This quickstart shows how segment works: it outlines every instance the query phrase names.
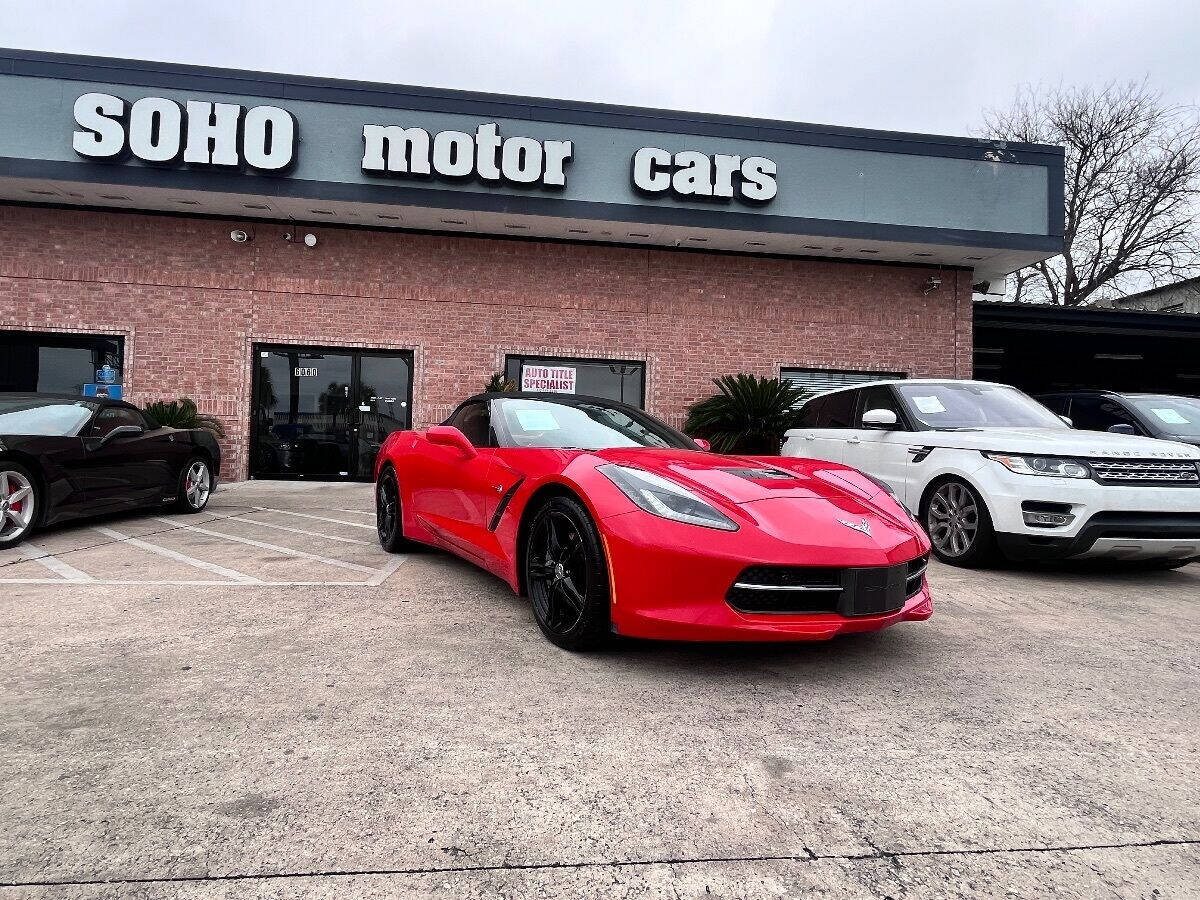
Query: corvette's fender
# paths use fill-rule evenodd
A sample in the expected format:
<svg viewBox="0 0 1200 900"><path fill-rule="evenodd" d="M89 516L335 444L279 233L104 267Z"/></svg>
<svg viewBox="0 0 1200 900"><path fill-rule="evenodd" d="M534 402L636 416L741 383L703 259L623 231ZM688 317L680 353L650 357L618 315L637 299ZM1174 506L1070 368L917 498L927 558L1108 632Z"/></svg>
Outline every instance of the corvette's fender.
<svg viewBox="0 0 1200 900"><path fill-rule="evenodd" d="M520 571L523 532L522 527L527 521L527 517L543 499L558 494L569 494L583 504L603 537L604 531L603 520L609 516L631 511L637 508L596 467L604 461L588 456L573 459L562 471L549 470L520 472L514 469L522 481L496 522L495 534L506 564L504 571L497 572L518 594L522 591Z"/></svg>

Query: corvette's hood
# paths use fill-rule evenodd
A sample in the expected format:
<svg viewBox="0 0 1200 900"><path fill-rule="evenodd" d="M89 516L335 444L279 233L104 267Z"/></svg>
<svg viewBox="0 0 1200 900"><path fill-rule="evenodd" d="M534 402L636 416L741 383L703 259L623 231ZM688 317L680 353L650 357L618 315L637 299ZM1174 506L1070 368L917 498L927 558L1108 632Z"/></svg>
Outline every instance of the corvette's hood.
<svg viewBox="0 0 1200 900"><path fill-rule="evenodd" d="M923 541L919 530L898 502L887 496L883 488L856 470L823 461L797 458L728 456L709 453L640 449L596 451L595 455L607 461L650 471L684 485L719 505L730 504L752 520L763 531L783 541L812 548L823 548L864 554L861 564L878 564L870 554L908 554Z"/></svg>
<svg viewBox="0 0 1200 900"><path fill-rule="evenodd" d="M1097 458L1187 459L1200 459L1200 448L1186 444L1136 436L1060 428L980 428L954 431L921 431L911 435L911 445L993 451L1002 453Z"/></svg>
<svg viewBox="0 0 1200 900"><path fill-rule="evenodd" d="M595 455L611 462L651 471L706 495L715 496L738 505L768 499L820 499L841 501L850 496L855 502L868 500L880 491L877 486L843 467L816 460L792 458L732 456L690 451L646 449L612 449L596 451Z"/></svg>

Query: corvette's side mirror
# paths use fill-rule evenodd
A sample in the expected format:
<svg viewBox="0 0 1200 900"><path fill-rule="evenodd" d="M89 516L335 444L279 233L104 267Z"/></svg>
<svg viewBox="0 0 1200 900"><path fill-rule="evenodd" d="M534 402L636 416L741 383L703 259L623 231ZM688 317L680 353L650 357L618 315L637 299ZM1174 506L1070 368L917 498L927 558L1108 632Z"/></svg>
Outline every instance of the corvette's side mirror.
<svg viewBox="0 0 1200 900"><path fill-rule="evenodd" d="M478 454L471 441L455 426L440 425L429 428L426 434L427 439L430 443L457 449L467 457L472 457Z"/></svg>
<svg viewBox="0 0 1200 900"><path fill-rule="evenodd" d="M143 434L144 430L142 427L134 425L122 425L114 428L108 432L101 438L98 446L102 447L116 438L124 436L137 436Z"/></svg>
<svg viewBox="0 0 1200 900"><path fill-rule="evenodd" d="M701 438L692 438L693 442L703 451L711 451L711 443L705 439Z"/></svg>

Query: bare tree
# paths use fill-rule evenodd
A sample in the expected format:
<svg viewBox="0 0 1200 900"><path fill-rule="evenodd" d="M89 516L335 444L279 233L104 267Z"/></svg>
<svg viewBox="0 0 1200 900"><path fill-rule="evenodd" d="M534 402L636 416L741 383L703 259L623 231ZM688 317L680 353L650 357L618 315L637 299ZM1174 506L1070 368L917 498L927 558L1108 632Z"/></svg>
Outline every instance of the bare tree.
<svg viewBox="0 0 1200 900"><path fill-rule="evenodd" d="M1088 304L1150 285L1158 286L1194 274L1200 266L1195 203L1200 192L1200 127L1193 109L1167 105L1146 83L1133 82L1099 88L1022 89L1010 109L986 113L984 121L987 136L1005 141L1053 144L1065 146L1065 254L1016 272L1009 281L1016 300L1072 306Z"/></svg>

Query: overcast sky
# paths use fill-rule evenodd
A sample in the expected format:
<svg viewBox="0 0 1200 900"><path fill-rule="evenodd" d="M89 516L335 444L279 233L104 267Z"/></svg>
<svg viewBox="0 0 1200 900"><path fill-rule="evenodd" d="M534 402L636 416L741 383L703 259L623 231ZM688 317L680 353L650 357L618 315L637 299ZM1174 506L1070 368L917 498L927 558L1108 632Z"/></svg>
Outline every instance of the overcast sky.
<svg viewBox="0 0 1200 900"><path fill-rule="evenodd" d="M1019 84L1097 83L1146 77L1175 103L1195 104L1200 98L1200 3L1185 0L984 3L916 0L873 2L610 0L505 0L409 0L318 2L263 0L117 0L62 2L58 0L0 0L0 44L15 47L713 112L885 129L954 134L973 133L985 108L1007 104Z"/></svg>

